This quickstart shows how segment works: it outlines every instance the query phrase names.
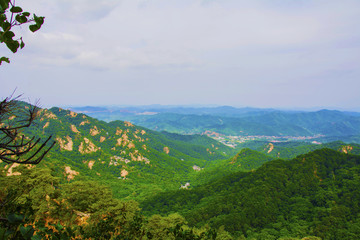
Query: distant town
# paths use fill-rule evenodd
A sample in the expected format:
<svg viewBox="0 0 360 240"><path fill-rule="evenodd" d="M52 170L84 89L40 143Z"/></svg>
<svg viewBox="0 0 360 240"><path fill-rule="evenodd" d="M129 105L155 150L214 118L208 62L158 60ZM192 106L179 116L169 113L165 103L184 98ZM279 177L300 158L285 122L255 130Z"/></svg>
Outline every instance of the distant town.
<svg viewBox="0 0 360 240"><path fill-rule="evenodd" d="M324 137L324 135L304 136L268 136L262 135L240 136L229 136L217 134L216 135L210 134L205 134L212 138L218 141L227 146L235 148L236 147L240 144L249 141L260 141L279 142L300 141L308 141L314 144L322 144L321 142L314 140L323 137Z"/></svg>

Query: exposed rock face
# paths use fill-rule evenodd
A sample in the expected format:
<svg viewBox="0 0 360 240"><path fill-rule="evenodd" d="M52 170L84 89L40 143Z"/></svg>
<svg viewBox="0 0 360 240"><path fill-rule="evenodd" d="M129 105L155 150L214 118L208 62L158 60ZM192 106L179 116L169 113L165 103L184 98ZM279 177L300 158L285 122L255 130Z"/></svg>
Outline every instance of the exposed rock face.
<svg viewBox="0 0 360 240"><path fill-rule="evenodd" d="M99 134L99 131L95 125L91 130L90 128L90 134L93 136L95 136Z"/></svg>
<svg viewBox="0 0 360 240"><path fill-rule="evenodd" d="M124 147L129 144L129 140L127 135L125 131L119 139L117 139L117 146L122 146Z"/></svg>
<svg viewBox="0 0 360 240"><path fill-rule="evenodd" d="M353 149L353 147L349 145L345 146L343 146L341 150L341 152L345 153L346 154L350 153Z"/></svg>
<svg viewBox="0 0 360 240"><path fill-rule="evenodd" d="M125 121L124 122L125 126L128 127L134 127L134 126L131 122Z"/></svg>
<svg viewBox="0 0 360 240"><path fill-rule="evenodd" d="M101 136L99 141L100 141L101 144L103 142L107 139L105 137Z"/></svg>
<svg viewBox="0 0 360 240"><path fill-rule="evenodd" d="M72 169L68 166L66 166L65 169L65 177L67 174L67 179L68 181L73 180L76 175L80 175L78 174L80 173L74 170L70 170Z"/></svg>
<svg viewBox="0 0 360 240"><path fill-rule="evenodd" d="M133 160L138 161L143 161L147 164L151 163L150 162L149 159L148 159L140 154L138 155L137 155L136 159L134 156L135 159Z"/></svg>
<svg viewBox="0 0 360 240"><path fill-rule="evenodd" d="M60 146L60 149L70 151L74 150L73 149L73 142L70 136L66 136L66 140L64 140L59 137L56 138L56 139Z"/></svg>
<svg viewBox="0 0 360 240"><path fill-rule="evenodd" d="M272 152L274 148L274 145L271 143L269 143L267 147L268 149L267 154L268 152L268 154ZM265 149L264 148L264 150L265 150Z"/></svg>
<svg viewBox="0 0 360 240"><path fill-rule="evenodd" d="M128 175L128 171L124 169L121 171L121 177L127 178L125 177Z"/></svg>
<svg viewBox="0 0 360 240"><path fill-rule="evenodd" d="M78 116L76 115L78 114L72 111L70 111L68 115L69 116L74 117Z"/></svg>
<svg viewBox="0 0 360 240"><path fill-rule="evenodd" d="M93 169L92 168L95 162L94 160L90 160L88 164L89 169Z"/></svg>
<svg viewBox="0 0 360 240"><path fill-rule="evenodd" d="M135 144L132 142L131 141L128 145L128 147L129 149L134 148L135 148Z"/></svg>
<svg viewBox="0 0 360 240"><path fill-rule="evenodd" d="M82 126L86 124L89 124L90 123L89 120L84 120L86 121L82 121L80 124L80 126ZM83 117L84 117L84 116L83 115Z"/></svg>
<svg viewBox="0 0 360 240"><path fill-rule="evenodd" d="M15 168L21 165L22 164L16 163L12 163L14 164L11 164L9 168L7 170L6 176L14 176L21 175L21 173L19 172L14 172L14 168ZM26 164L24 165L29 169L36 167L34 166L36 165ZM8 164L6 167L5 165L5 169L9 166Z"/></svg>
<svg viewBox="0 0 360 240"><path fill-rule="evenodd" d="M47 128L48 127L50 123L48 121L43 127L43 129ZM1 127L1 126L0 125L0 127Z"/></svg>
<svg viewBox="0 0 360 240"><path fill-rule="evenodd" d="M116 135L121 135L122 134L122 130L117 128L116 131Z"/></svg>
<svg viewBox="0 0 360 240"><path fill-rule="evenodd" d="M46 109L42 110L41 109L39 113L41 113L43 112L43 117L39 120L42 121L44 120L44 118L53 119L58 119L56 115L50 111Z"/></svg>
<svg viewBox="0 0 360 240"><path fill-rule="evenodd" d="M169 154L170 151L168 147L164 147L163 150L166 154Z"/></svg>
<svg viewBox="0 0 360 240"><path fill-rule="evenodd" d="M120 146L121 146L122 142L122 138L118 138L120 139L117 139L117 144L115 145Z"/></svg>
<svg viewBox="0 0 360 240"><path fill-rule="evenodd" d="M98 147L88 139L86 138L84 138L84 142L81 142L80 146L79 147L79 152L82 154L86 154L98 151L100 148Z"/></svg>
<svg viewBox="0 0 360 240"><path fill-rule="evenodd" d="M6 175L7 176L14 176L21 175L21 173L19 172L13 172L13 168L15 168L21 165L17 163L13 163L8 169Z"/></svg>
<svg viewBox="0 0 360 240"><path fill-rule="evenodd" d="M75 133L80 133L77 129L75 125L71 125L71 130Z"/></svg>

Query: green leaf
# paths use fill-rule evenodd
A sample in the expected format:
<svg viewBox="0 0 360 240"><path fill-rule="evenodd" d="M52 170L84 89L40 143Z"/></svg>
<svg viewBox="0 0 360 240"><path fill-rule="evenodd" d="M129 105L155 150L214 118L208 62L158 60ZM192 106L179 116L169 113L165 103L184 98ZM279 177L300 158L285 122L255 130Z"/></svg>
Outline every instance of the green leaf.
<svg viewBox="0 0 360 240"><path fill-rule="evenodd" d="M25 45L25 44L22 39L22 36L20 39L20 48L23 49Z"/></svg>
<svg viewBox="0 0 360 240"><path fill-rule="evenodd" d="M9 58L5 57L1 57L0 60L0 66L2 62L5 62L10 63L10 62Z"/></svg>
<svg viewBox="0 0 360 240"><path fill-rule="evenodd" d="M0 22L4 22L7 18L5 14L0 14Z"/></svg>
<svg viewBox="0 0 360 240"><path fill-rule="evenodd" d="M17 6L13 6L10 10L10 12L15 13L19 13L23 11L21 7Z"/></svg>
<svg viewBox="0 0 360 240"><path fill-rule="evenodd" d="M35 24L34 25L30 25L29 27L30 31L34 32L40 29L40 27Z"/></svg>
<svg viewBox="0 0 360 240"><path fill-rule="evenodd" d="M14 53L16 53L20 45L18 41L7 41L6 44L9 49Z"/></svg>
<svg viewBox="0 0 360 240"><path fill-rule="evenodd" d="M55 226L58 231L60 231L65 228L60 224L56 224L56 226Z"/></svg>
<svg viewBox="0 0 360 240"><path fill-rule="evenodd" d="M4 11L9 8L9 6L10 0L0 0L0 11Z"/></svg>
<svg viewBox="0 0 360 240"><path fill-rule="evenodd" d="M28 12L24 12L21 14L27 17L31 16L30 15L30 13Z"/></svg>
<svg viewBox="0 0 360 240"><path fill-rule="evenodd" d="M28 21L27 17L21 14L17 14L19 15L16 15L15 19L17 19L15 20L21 24L26 23Z"/></svg>
<svg viewBox="0 0 360 240"><path fill-rule="evenodd" d="M34 14L34 20L37 26L39 26L39 29L41 27L44 22L44 17L39 17Z"/></svg>
<svg viewBox="0 0 360 240"><path fill-rule="evenodd" d="M14 213L10 213L12 214L9 214L7 218L10 224L11 223L15 223L22 222L22 221L24 217L23 215L19 215Z"/></svg>
<svg viewBox="0 0 360 240"><path fill-rule="evenodd" d="M10 30L11 26L12 25L8 22L6 21L1 24L4 31L6 31Z"/></svg>
<svg viewBox="0 0 360 240"><path fill-rule="evenodd" d="M12 38L16 35L11 31L7 31L3 33L3 37L5 40L6 41L12 40Z"/></svg>
<svg viewBox="0 0 360 240"><path fill-rule="evenodd" d="M34 232L34 230L32 226L26 226L28 227L20 226L20 231L22 235L25 239L29 239L33 236Z"/></svg>
<svg viewBox="0 0 360 240"><path fill-rule="evenodd" d="M32 236L31 239L32 240L42 240L42 237L38 235L34 235L36 236Z"/></svg>

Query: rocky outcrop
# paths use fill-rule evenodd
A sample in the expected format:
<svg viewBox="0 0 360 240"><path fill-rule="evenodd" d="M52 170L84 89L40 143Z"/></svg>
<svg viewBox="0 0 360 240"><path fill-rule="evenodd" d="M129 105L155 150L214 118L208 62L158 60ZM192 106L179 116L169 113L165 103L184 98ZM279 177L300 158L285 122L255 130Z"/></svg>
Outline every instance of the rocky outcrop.
<svg viewBox="0 0 360 240"><path fill-rule="evenodd" d="M57 142L59 143L60 149L70 151L74 150L73 149L73 142L70 136L66 136L65 138L67 139L64 140L59 137L56 138Z"/></svg>
<svg viewBox="0 0 360 240"><path fill-rule="evenodd" d="M80 173L76 171L71 169L71 167L67 166L65 168L65 176L66 176L68 181L73 180L77 174L78 176L79 174Z"/></svg>
<svg viewBox="0 0 360 240"><path fill-rule="evenodd" d="M75 133L80 133L76 127L75 125L71 125L70 128L71 126L71 130Z"/></svg>
<svg viewBox="0 0 360 240"><path fill-rule="evenodd" d="M100 148L98 147L88 139L86 138L85 137L83 143L82 141L79 147L79 152L82 154L86 154L98 151Z"/></svg>
<svg viewBox="0 0 360 240"><path fill-rule="evenodd" d="M90 128L90 135L95 136L99 134L99 131L95 125L91 130Z"/></svg>

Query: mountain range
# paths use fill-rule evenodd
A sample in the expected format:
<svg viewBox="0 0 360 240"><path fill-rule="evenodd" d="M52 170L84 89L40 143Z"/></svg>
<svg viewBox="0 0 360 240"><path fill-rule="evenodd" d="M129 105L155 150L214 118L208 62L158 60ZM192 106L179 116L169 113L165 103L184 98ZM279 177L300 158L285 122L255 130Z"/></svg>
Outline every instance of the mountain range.
<svg viewBox="0 0 360 240"><path fill-rule="evenodd" d="M206 108L162 107L164 108L145 107L132 107L117 109L111 109L103 108L99 109L90 107L79 108L74 108L75 111L85 112L93 117L107 121L118 120L123 120L130 121L135 124L157 131L164 131L185 134L201 134L210 132L230 136L288 136L299 137L303 136L314 137L325 142L340 140L348 142L360 142L360 114L355 112L344 112L333 110L322 110L314 112L286 111L281 111L273 109L239 108L227 107Z"/></svg>
<svg viewBox="0 0 360 240"><path fill-rule="evenodd" d="M58 142L36 169L50 171L52 177L56 176L62 185L56 189L61 192L68 187L76 186L82 188L87 184L97 189L99 184L109 187L114 197L123 201L138 201L142 210L142 214L150 219L164 219L173 214L182 214L191 227L201 228L207 225L221 232L225 230L238 239L278 239L282 237L302 238L311 235L327 239L355 239L360 224L358 203L353 199L358 199L358 189L360 144L338 141L321 144L298 141L277 142L271 141L246 141L234 148L225 145L204 134L185 135L163 131L156 131L136 125L128 121L119 121L106 122L81 113L55 107L50 109L41 109L37 120L34 125L24 131L25 136L36 136L45 139L50 136ZM330 111L323 111L312 113L282 113L270 110L263 115L257 114L241 118L227 117L220 119L225 121L246 119L254 124L274 125L281 129L281 122L288 125L287 129L296 129L290 125L296 123L315 127L323 121L327 127L323 126L316 128L324 131L332 126L331 134L340 134L341 126L346 126L346 133L352 129L356 132L358 117L353 114ZM175 117L173 126L184 127L183 122L176 126L177 117L184 118L189 125L189 129L194 126L205 129L219 116L201 115L184 115L176 113L159 113L151 116L160 116ZM18 166L1 163L8 177L18 177ZM83 203L78 210L74 204L74 211L79 211L83 214L94 214ZM64 199L68 201L77 197L67 190ZM332 223L338 224L338 228L332 230ZM21 107L28 107L23 102Z"/></svg>

